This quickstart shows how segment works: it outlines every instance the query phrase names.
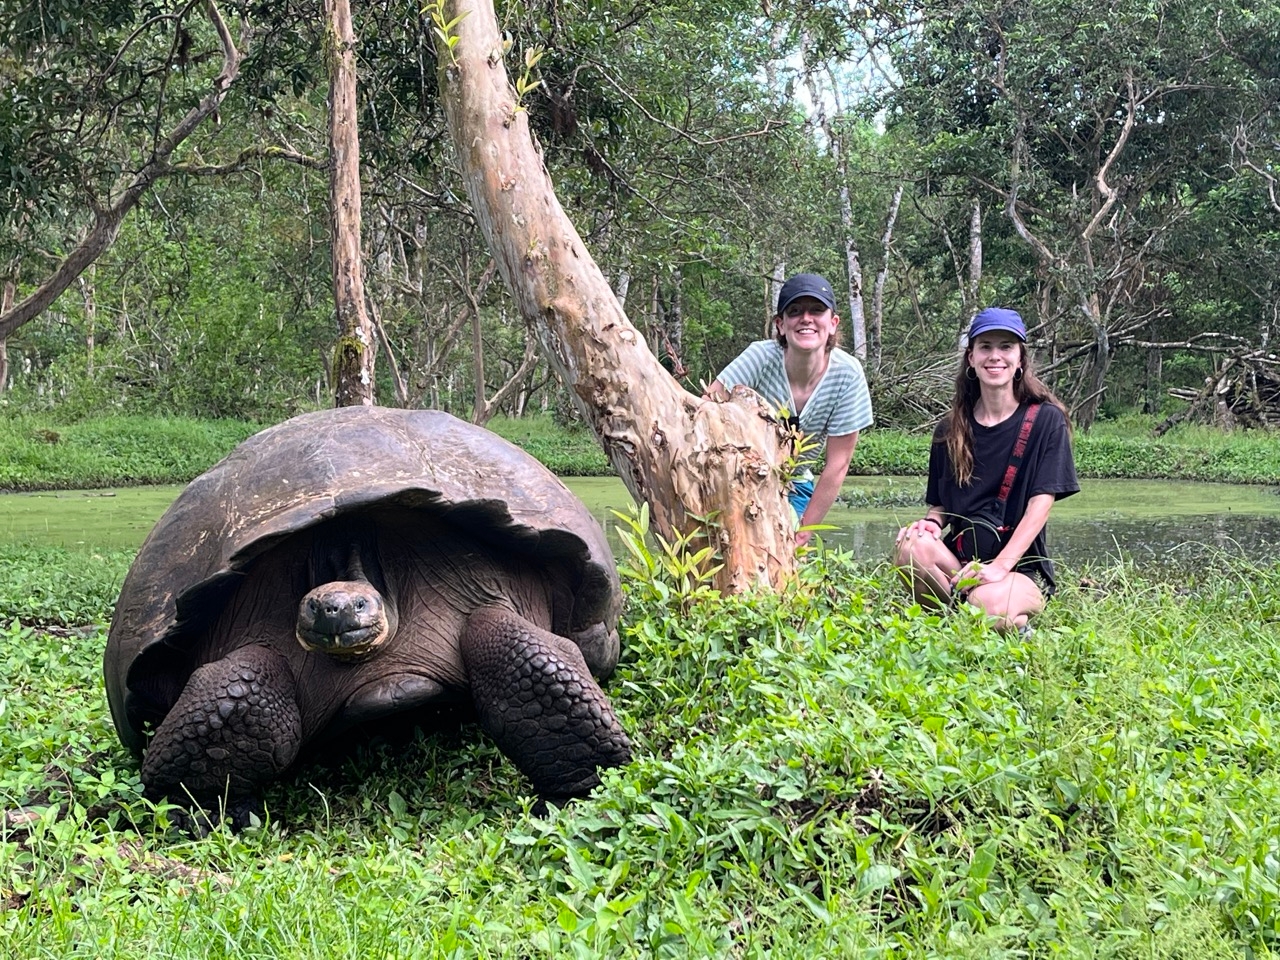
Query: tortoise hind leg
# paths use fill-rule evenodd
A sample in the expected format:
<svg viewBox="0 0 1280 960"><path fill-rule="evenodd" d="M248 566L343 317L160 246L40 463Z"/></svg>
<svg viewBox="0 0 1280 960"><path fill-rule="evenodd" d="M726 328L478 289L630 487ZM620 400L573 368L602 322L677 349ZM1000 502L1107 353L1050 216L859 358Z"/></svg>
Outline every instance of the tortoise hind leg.
<svg viewBox="0 0 1280 960"><path fill-rule="evenodd" d="M143 760L141 774L146 796L186 805L193 799L210 812L226 802L234 825L254 807L259 786L276 778L295 758L301 743L301 720L293 674L283 656L267 647L254 645L235 650L220 660L203 665L192 674L181 695L153 735Z"/></svg>
<svg viewBox="0 0 1280 960"><path fill-rule="evenodd" d="M469 677L473 699L482 726L533 784L540 796L552 799L586 795L599 782L598 769L625 764L630 758L630 744L601 688L595 682L579 649L572 642L538 627L503 607L483 607L471 615L461 638L461 652Z"/></svg>

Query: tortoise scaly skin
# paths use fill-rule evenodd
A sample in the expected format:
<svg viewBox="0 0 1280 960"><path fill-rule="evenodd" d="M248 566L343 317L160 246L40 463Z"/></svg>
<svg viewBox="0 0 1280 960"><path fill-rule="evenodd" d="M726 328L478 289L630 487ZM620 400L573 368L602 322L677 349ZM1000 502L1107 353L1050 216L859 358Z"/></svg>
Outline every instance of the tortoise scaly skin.
<svg viewBox="0 0 1280 960"><path fill-rule="evenodd" d="M581 796L599 783L599 769L628 762L631 746L600 686L618 662L620 591L611 553L599 525L572 493L538 462L493 434L442 413L374 408L335 409L296 417L249 439L184 491L157 524L140 551L122 587L103 660L111 713L121 740L142 758L142 778L147 795L208 808L250 809L263 786L281 776L304 750L356 726L436 705L472 707L483 727L546 799Z"/></svg>

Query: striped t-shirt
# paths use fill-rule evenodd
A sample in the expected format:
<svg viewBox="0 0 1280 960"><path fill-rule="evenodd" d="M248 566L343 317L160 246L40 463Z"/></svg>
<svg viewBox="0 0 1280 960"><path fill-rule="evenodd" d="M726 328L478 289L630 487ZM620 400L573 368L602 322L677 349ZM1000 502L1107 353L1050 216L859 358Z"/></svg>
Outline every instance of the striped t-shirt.
<svg viewBox="0 0 1280 960"><path fill-rule="evenodd" d="M871 401L864 373L858 359L837 347L830 354L827 371L798 416L801 432L825 445L826 436L845 436L866 428L873 422ZM794 414L795 407L784 365L784 348L773 339L753 342L715 378L728 389L738 385L745 385L760 393L773 408L788 415Z"/></svg>

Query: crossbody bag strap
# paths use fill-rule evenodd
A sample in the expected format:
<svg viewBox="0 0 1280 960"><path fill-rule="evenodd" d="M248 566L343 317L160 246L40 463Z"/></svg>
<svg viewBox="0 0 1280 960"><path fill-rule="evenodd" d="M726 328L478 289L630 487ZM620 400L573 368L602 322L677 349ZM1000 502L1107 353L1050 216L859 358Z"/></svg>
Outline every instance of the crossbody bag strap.
<svg viewBox="0 0 1280 960"><path fill-rule="evenodd" d="M1027 406L1016 438L1011 450L1009 461L996 498L996 508L998 523L998 530L1003 534L1008 528L1005 522L1005 515L1008 499L1027 448L1030 436L1041 405L1040 403L1032 403Z"/></svg>

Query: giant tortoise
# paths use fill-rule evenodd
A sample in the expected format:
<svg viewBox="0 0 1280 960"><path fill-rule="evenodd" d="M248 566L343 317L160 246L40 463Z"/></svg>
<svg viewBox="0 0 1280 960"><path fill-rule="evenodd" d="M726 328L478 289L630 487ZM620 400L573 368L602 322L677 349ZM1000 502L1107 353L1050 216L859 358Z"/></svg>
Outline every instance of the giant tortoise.
<svg viewBox="0 0 1280 960"><path fill-rule="evenodd" d="M630 746L594 676L604 679L618 662L619 585L611 553L598 522L558 479L531 456L487 431L437 411L352 407L301 415L251 437L185 489L149 534L123 583L104 657L105 687L118 735L142 760L141 775L147 796L218 809L220 804L251 810L260 788L288 768L302 748L366 723L436 704L471 704L482 726L546 799L581 796L598 783L598 769L627 762Z"/></svg>

